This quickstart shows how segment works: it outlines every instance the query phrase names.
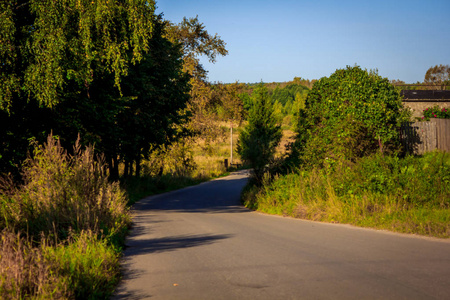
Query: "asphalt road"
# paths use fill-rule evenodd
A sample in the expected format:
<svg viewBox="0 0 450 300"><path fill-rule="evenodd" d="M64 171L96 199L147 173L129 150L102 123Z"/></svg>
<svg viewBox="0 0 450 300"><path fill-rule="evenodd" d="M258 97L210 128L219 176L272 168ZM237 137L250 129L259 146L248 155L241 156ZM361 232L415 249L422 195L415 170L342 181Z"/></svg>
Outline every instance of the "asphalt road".
<svg viewBox="0 0 450 300"><path fill-rule="evenodd" d="M450 299L450 241L404 235L340 225L320 223L266 215L249 211L239 205L239 194L246 181L246 174L241 172L221 179L173 192L141 200L134 207L134 228L127 242L127 248L123 259L124 277L113 299L439 299Z"/></svg>

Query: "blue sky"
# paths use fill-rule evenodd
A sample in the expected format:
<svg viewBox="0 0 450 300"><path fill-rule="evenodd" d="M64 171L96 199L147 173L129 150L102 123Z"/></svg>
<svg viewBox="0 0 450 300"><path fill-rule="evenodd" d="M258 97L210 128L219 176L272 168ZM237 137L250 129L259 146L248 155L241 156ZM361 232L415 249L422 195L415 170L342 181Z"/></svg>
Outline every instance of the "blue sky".
<svg viewBox="0 0 450 300"><path fill-rule="evenodd" d="M392 79L399 79L411 84L424 79L424 75L429 67L439 64L450 64L450 0L404 1L388 0L357 1L285 0L271 1L259 0L224 0L220 1L204 0L158 0L157 5L157 13L164 13L164 18L178 24L184 16L193 18L197 15L210 34L217 34L226 42L229 53L226 57L219 57L215 64L209 64L206 58L201 60L209 72L208 77L211 82L279 82L292 80L295 76L310 79L318 79L332 74L335 70L356 64L367 69L378 69L380 75Z"/></svg>

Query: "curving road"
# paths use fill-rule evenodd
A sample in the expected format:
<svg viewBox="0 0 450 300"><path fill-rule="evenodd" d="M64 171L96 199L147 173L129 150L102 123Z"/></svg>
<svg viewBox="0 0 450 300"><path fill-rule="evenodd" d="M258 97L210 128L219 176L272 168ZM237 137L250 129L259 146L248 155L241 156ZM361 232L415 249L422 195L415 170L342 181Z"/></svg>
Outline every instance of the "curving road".
<svg viewBox="0 0 450 300"><path fill-rule="evenodd" d="M265 215L247 210L239 205L239 194L247 179L246 172L239 172L224 178L173 192L143 199L134 206L134 227L127 241L127 248L123 259L124 277L113 299L330 299L450 299L450 241L409 236L342 225L336 225Z"/></svg>

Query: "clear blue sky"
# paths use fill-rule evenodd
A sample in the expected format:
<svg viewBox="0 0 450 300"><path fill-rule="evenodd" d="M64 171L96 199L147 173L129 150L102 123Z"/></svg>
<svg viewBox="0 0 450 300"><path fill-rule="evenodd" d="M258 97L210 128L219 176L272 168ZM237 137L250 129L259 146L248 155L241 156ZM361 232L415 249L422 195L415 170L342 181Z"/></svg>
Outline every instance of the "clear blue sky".
<svg viewBox="0 0 450 300"><path fill-rule="evenodd" d="M226 57L219 57L215 64L209 64L205 58L202 62L209 72L208 77L211 82L274 82L290 81L296 76L308 79L316 79L330 75L337 69L356 64L367 69L378 69L380 75L392 79L399 79L411 84L423 80L425 73L429 67L439 64L450 64L450 0L432 0L410 1L382 0L361 1L283 0L273 1L259 0L157 0L157 13L164 13L164 18L178 24L184 16L193 18L197 15L210 34L217 34L226 42L229 53Z"/></svg>

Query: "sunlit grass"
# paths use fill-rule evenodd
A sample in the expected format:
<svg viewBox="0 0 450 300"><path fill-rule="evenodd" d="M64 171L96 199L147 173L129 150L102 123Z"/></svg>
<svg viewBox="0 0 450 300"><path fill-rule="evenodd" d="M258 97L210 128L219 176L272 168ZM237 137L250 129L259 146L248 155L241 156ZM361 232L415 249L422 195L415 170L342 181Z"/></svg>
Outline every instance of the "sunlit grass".
<svg viewBox="0 0 450 300"><path fill-rule="evenodd" d="M321 170L302 171L277 177L271 182L259 189L253 186L247 187L243 196L244 203L249 207L263 212L319 221L352 224L359 226L447 238L450 238L450 154L440 153L431 153L421 157L409 157L402 159L383 157L366 158L358 164L350 167L344 167L333 171Z"/></svg>

